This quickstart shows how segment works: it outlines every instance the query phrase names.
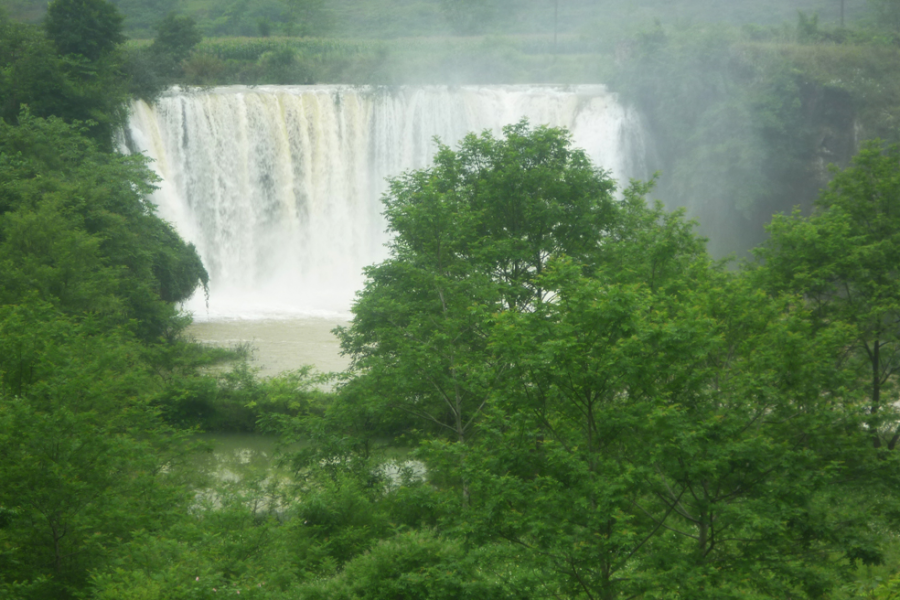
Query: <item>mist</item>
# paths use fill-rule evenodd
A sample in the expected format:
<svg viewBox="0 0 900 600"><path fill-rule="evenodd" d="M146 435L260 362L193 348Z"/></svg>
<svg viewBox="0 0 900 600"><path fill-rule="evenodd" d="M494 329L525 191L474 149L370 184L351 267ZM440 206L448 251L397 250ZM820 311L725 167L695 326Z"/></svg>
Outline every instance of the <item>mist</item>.
<svg viewBox="0 0 900 600"><path fill-rule="evenodd" d="M654 195L671 209L682 207L697 220L714 256L742 255L765 239L764 226L775 212L810 211L818 194L829 178L828 164L845 166L864 139L898 140L897 29L890 4L873 0L603 0L225 0L213 4L192 0L113 0L124 15L132 69L141 79L153 62L141 57L161 17L173 10L193 18L204 39L173 77L155 79L184 86L334 84L381 86L423 85L604 84L641 115L647 135L647 178L658 172ZM38 0L12 0L12 17L38 22L43 10ZM150 101L159 88L134 92Z"/></svg>

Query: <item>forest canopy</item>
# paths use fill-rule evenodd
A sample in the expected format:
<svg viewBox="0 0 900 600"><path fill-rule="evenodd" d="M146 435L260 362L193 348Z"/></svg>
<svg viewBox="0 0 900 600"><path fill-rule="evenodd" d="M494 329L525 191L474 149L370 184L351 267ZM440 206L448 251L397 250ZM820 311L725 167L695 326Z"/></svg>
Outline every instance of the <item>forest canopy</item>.
<svg viewBox="0 0 900 600"><path fill-rule="evenodd" d="M883 22L855 30L836 23L837 1L821 19L802 13L795 24L724 30L661 25L632 31L624 44L574 32L580 12L550 16L551 3L406 2L379 16L375 2L359 18L385 39L431 18L449 39L402 42L405 54L373 40L314 40L319 32L357 32L344 2L234 2L184 15L175 1L56 0L30 26L0 14L0 514L0 597L18 600L216 598L224 594L265 599L771 599L888 600L900 591L898 363L900 148L875 140L856 147L823 124L894 135L895 2L873 2ZM393 83L403 80L391 56L432 76L434 55L459 66L464 77L505 78L618 73L617 87L659 125L659 150L680 177L663 189L704 203L725 195L716 174L729 170L740 187L729 207L749 220L768 218L779 191L802 205L809 198L775 180L852 146L856 158L837 168L810 211L775 217L753 259L740 266L712 259L694 221L649 199L657 180L618 182L573 144L567 131L521 121L498 132L473 132L455 147L438 143L431 165L393 177L382 202L391 239L386 260L368 267L348 325L335 331L351 368L328 377L307 367L265 380L237 352L205 348L189 340L180 303L209 283L198 252L157 215L150 196L157 182L145 159L115 151L131 96L150 98L170 81L273 80L289 83L355 74ZM209 481L195 465L198 431L276 433L284 441L279 469L237 482ZM248 33L260 40L201 40L201 33ZM125 35L143 28L155 41L126 47ZM619 62L585 66L584 48ZM489 34L505 31L536 34L510 41ZM693 15L704 5L667 3ZM740 2L728 4L728 18L739 21Z"/></svg>
<svg viewBox="0 0 900 600"><path fill-rule="evenodd" d="M845 353L857 328L845 319L818 320L798 295L763 291L761 271L728 271L709 259L689 222L643 200L653 186L634 182L613 202L613 183L572 147L565 132L519 123L497 140L488 133L467 137L456 151L441 147L433 167L396 178L385 201L389 226L395 234L390 259L370 269L350 327L340 331L343 349L354 358L352 374L335 403L350 403L329 418L335 431L345 428L346 413L377 416L382 427L421 440L420 453L432 480L457 493L455 514L444 517L439 527L495 556L494 572L517 572L532 594L593 598L666 597L815 597L836 592L846 566L880 563L894 504L893 475L897 459L872 442L867 397L855 384L857 363ZM891 412L877 428L897 421Z"/></svg>

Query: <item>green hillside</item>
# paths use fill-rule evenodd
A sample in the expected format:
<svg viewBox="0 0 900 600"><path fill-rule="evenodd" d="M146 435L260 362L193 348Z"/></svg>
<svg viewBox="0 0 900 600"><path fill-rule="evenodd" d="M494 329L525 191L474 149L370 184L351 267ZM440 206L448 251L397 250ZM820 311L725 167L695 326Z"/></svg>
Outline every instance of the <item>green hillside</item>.
<svg viewBox="0 0 900 600"><path fill-rule="evenodd" d="M770 25L794 20L797 12L818 13L823 22L838 24L840 17L840 0L766 0L736 2L728 0L612 0L601 2L585 0L465 0L454 2L447 0L240 0L114 0L125 17L126 32L133 38L151 38L153 26L169 12L173 11L193 16L207 36L253 36L295 34L380 38L411 37L428 35L489 33L512 34L552 34L555 26L558 32L595 36L619 37L658 20L667 24L724 22L733 24L752 23ZM13 18L33 22L41 19L47 0L7 0ZM863 0L845 0L846 20L865 18L867 3Z"/></svg>

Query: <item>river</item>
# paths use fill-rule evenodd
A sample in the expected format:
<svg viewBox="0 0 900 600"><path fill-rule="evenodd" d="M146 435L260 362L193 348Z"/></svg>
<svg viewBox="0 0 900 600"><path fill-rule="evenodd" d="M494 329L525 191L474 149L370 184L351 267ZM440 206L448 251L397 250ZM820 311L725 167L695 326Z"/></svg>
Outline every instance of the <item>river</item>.
<svg viewBox="0 0 900 600"><path fill-rule="evenodd" d="M188 335L200 342L226 347L249 343L253 349L251 361L261 376L268 377L306 365L313 365L318 371L329 372L343 371L350 361L339 354L340 349L336 337L330 332L337 326L347 324L347 320L339 317L305 317L307 318L197 320L189 327Z"/></svg>

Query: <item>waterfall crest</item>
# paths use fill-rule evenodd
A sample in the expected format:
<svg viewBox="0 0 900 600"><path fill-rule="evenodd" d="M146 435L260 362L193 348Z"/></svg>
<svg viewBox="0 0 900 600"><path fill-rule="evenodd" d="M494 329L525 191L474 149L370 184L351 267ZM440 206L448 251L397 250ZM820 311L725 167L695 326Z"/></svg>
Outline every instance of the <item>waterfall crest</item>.
<svg viewBox="0 0 900 600"><path fill-rule="evenodd" d="M638 118L602 86L436 86L383 88L352 86L233 86L200 90L171 89L154 104L134 102L127 132L131 148L149 156L162 181L154 197L160 216L172 223L183 237L196 245L211 276L209 309L196 297L185 306L199 319L332 315L349 309L355 291L363 284L361 268L385 258L386 233L379 200L386 187L385 179L407 170L427 166L436 149L434 137L453 147L467 132L495 131L524 117L532 123L566 127L572 132L574 144L584 149L597 166L611 172L614 178L645 177L643 140Z"/></svg>

